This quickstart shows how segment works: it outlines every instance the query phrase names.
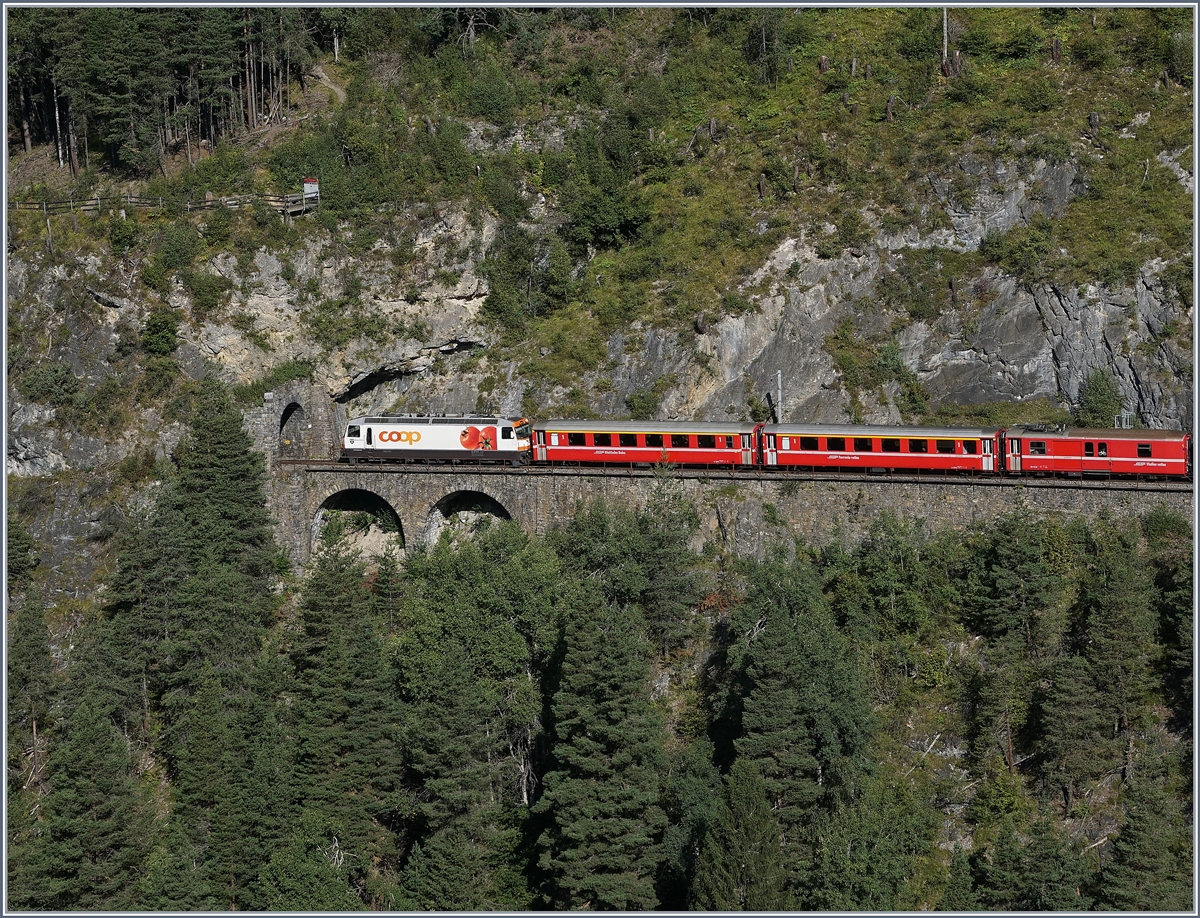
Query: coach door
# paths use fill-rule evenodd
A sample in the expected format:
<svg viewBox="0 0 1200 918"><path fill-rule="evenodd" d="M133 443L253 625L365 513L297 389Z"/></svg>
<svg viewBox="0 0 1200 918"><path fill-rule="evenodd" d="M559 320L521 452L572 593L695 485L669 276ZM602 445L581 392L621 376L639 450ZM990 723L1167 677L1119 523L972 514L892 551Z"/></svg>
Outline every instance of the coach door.
<svg viewBox="0 0 1200 918"><path fill-rule="evenodd" d="M546 432L543 430L535 430L535 444L534 448L535 458L538 461L546 461L547 456L546 443Z"/></svg>
<svg viewBox="0 0 1200 918"><path fill-rule="evenodd" d="M1021 448L1022 442L1020 438L1008 438L1006 442L1008 446L1007 467L1010 472L1019 472L1022 470L1021 457Z"/></svg>
<svg viewBox="0 0 1200 918"><path fill-rule="evenodd" d="M741 463L744 465L753 465L754 461L752 443L752 435L747 433L740 434L741 444Z"/></svg>
<svg viewBox="0 0 1200 918"><path fill-rule="evenodd" d="M982 441L982 471L989 472L994 471L993 439L985 437Z"/></svg>
<svg viewBox="0 0 1200 918"><path fill-rule="evenodd" d="M764 434L764 464L767 466L777 466L776 435L773 433Z"/></svg>
<svg viewBox="0 0 1200 918"><path fill-rule="evenodd" d="M366 444L369 448L373 446L373 431L371 427L366 427Z"/></svg>

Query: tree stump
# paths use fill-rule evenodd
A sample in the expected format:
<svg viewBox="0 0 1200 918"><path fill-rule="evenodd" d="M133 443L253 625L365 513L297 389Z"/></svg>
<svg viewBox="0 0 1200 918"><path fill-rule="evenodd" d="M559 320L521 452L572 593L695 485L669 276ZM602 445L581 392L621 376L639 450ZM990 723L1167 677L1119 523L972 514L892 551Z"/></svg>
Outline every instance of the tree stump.
<svg viewBox="0 0 1200 918"><path fill-rule="evenodd" d="M1089 130L1092 137L1095 138L1098 136L1099 126L1099 117L1097 112L1092 112L1089 116Z"/></svg>
<svg viewBox="0 0 1200 918"><path fill-rule="evenodd" d="M857 71L857 61L856 57L852 57L850 68L850 74L851 78L856 77Z"/></svg>
<svg viewBox="0 0 1200 918"><path fill-rule="evenodd" d="M864 77L869 80L872 76L872 71L869 63L864 66Z"/></svg>
<svg viewBox="0 0 1200 918"><path fill-rule="evenodd" d="M854 102L851 106L851 113L853 117L857 117L859 108L859 104Z"/></svg>
<svg viewBox="0 0 1200 918"><path fill-rule="evenodd" d="M1061 63L1061 42L1059 38L1053 38L1051 45L1051 55L1053 63L1057 65Z"/></svg>
<svg viewBox="0 0 1200 918"><path fill-rule="evenodd" d="M819 73L823 74L827 72L829 68L829 62L826 55L822 55L819 59L818 66Z"/></svg>
<svg viewBox="0 0 1200 918"><path fill-rule="evenodd" d="M886 121L891 124L894 120L894 95L889 95L886 105Z"/></svg>
<svg viewBox="0 0 1200 918"><path fill-rule="evenodd" d="M767 195L768 185L765 173L760 173L758 180L758 191L760 200L764 200Z"/></svg>

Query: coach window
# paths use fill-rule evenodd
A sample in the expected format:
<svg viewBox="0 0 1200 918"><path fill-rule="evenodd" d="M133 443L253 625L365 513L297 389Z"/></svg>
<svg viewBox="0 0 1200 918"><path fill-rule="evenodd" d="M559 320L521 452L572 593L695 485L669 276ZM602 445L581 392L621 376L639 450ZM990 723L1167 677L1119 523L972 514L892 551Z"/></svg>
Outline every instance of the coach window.
<svg viewBox="0 0 1200 918"><path fill-rule="evenodd" d="M361 429L359 425L350 425L347 430L347 438L357 438L361 436Z"/></svg>
<svg viewBox="0 0 1200 918"><path fill-rule="evenodd" d="M700 448L715 448L715 435L697 435L697 446Z"/></svg>
<svg viewBox="0 0 1200 918"><path fill-rule="evenodd" d="M1084 455L1089 458L1093 457L1094 453L1094 444L1090 442L1086 442L1084 445Z"/></svg>
<svg viewBox="0 0 1200 918"><path fill-rule="evenodd" d="M962 443L964 453L970 455L975 455L978 451L978 441L968 440L964 440Z"/></svg>
<svg viewBox="0 0 1200 918"><path fill-rule="evenodd" d="M1148 458L1152 457L1152 449L1150 443L1137 443L1137 454L1139 458Z"/></svg>
<svg viewBox="0 0 1200 918"><path fill-rule="evenodd" d="M908 451L911 453L928 453L928 441L924 439L910 439L908 442Z"/></svg>
<svg viewBox="0 0 1200 918"><path fill-rule="evenodd" d="M951 440L944 440L940 439L935 441L936 443L936 452L942 454L953 454L955 451L955 441Z"/></svg>
<svg viewBox="0 0 1200 918"><path fill-rule="evenodd" d="M881 441L881 451L886 452L896 453L900 452L900 440L892 438L883 438Z"/></svg>
<svg viewBox="0 0 1200 918"><path fill-rule="evenodd" d="M607 433L598 433L593 435L593 446L611 446L611 434Z"/></svg>
<svg viewBox="0 0 1200 918"><path fill-rule="evenodd" d="M567 433L567 446L585 446L585 433Z"/></svg>
<svg viewBox="0 0 1200 918"><path fill-rule="evenodd" d="M1103 442L1098 444L1098 453L1099 457L1107 457L1107 444Z"/></svg>
<svg viewBox="0 0 1200 918"><path fill-rule="evenodd" d="M854 438L854 450L860 452L870 452L873 448L873 442L871 438Z"/></svg>
<svg viewBox="0 0 1200 918"><path fill-rule="evenodd" d="M647 447L662 447L664 442L663 440L664 434L646 434L645 441Z"/></svg>
<svg viewBox="0 0 1200 918"><path fill-rule="evenodd" d="M1046 455L1046 441L1030 441L1029 446L1029 455Z"/></svg>
<svg viewBox="0 0 1200 918"><path fill-rule="evenodd" d="M827 450L834 451L840 451L845 450L845 438L839 437L829 437L827 440Z"/></svg>
<svg viewBox="0 0 1200 918"><path fill-rule="evenodd" d="M816 451L818 448L818 439L815 437L800 437L800 449L806 451Z"/></svg>
<svg viewBox="0 0 1200 918"><path fill-rule="evenodd" d="M637 447L637 434L622 433L618 435L619 445L623 447Z"/></svg>
<svg viewBox="0 0 1200 918"><path fill-rule="evenodd" d="M670 436L670 444L672 448L690 448L689 435L683 434L674 434Z"/></svg>

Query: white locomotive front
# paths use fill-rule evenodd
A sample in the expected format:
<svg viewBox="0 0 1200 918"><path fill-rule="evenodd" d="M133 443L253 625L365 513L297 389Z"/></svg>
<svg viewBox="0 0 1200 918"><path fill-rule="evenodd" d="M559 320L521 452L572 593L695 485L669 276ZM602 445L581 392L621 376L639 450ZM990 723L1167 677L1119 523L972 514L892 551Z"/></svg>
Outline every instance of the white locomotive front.
<svg viewBox="0 0 1200 918"><path fill-rule="evenodd" d="M342 458L352 463L359 459L379 461L434 461L457 460L509 462L514 466L524 464L530 455L530 426L528 420L487 417L404 416L356 417L348 421L342 443Z"/></svg>

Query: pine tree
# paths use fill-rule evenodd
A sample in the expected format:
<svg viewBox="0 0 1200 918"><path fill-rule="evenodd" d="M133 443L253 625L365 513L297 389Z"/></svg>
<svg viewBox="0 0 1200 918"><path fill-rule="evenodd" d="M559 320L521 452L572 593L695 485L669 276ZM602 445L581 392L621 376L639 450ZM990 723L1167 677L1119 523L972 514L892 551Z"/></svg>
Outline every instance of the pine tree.
<svg viewBox="0 0 1200 918"><path fill-rule="evenodd" d="M95 690L84 690L79 706L57 725L51 752L50 789L42 803L43 821L31 841L24 901L16 907L57 910L70 909L120 909L132 906L151 839L148 802L133 773L129 747L115 729Z"/></svg>
<svg viewBox="0 0 1200 918"><path fill-rule="evenodd" d="M1125 822L1112 844L1111 858L1102 870L1096 902L1100 908L1122 911L1190 911L1194 905L1192 897L1192 854L1189 833L1159 785L1148 778L1135 783L1129 790Z"/></svg>
<svg viewBox="0 0 1200 918"><path fill-rule="evenodd" d="M567 625L560 681L552 702L552 764L544 779L544 793L532 812L545 815L550 822L538 841L540 867L545 873L548 899L558 908L647 909L657 905L653 882L662 855L660 838L666 819L658 805L658 774L663 738L663 726L650 708L645 685L648 674L647 649L640 636L643 625L634 615L597 604L581 607Z"/></svg>
<svg viewBox="0 0 1200 918"><path fill-rule="evenodd" d="M694 880L692 898L693 908L718 911L778 911L790 908L791 899L785 888L787 877L780 841L780 826L768 803L766 788L755 766L748 761L738 760L726 778L724 799L717 810L704 838Z"/></svg>
<svg viewBox="0 0 1200 918"><path fill-rule="evenodd" d="M956 845L951 859L948 883L937 906L938 911L960 912L981 910L982 906L975 890L970 861L960 847Z"/></svg>
<svg viewBox="0 0 1200 918"><path fill-rule="evenodd" d="M346 867L349 878L363 877L371 896L377 895L381 871L390 871L396 856L393 831L402 770L398 710L389 672L371 615L372 601L364 586L364 569L357 555L339 543L323 546L305 586L299 615L303 630L290 654L294 671L292 715L296 737L295 784L302 806L341 826L339 844L358 861Z"/></svg>
<svg viewBox="0 0 1200 918"><path fill-rule="evenodd" d="M807 906L830 911L879 911L895 909L903 884L913 875L917 859L928 854L935 843L936 827L935 813L906 784L897 784L879 774L867 780L862 791L853 802L843 803L832 813L819 819L811 832L815 836L816 862L809 883Z"/></svg>
<svg viewBox="0 0 1200 918"><path fill-rule="evenodd" d="M1049 818L1041 818L1033 825L1029 842L1025 849L1025 868L1026 885L1021 907L1035 912L1052 911L1077 911L1090 909L1091 899L1084 891L1089 885L1089 871L1085 860L1079 851L1067 839L1061 838Z"/></svg>
<svg viewBox="0 0 1200 918"><path fill-rule="evenodd" d="M1005 816L998 827L996 839L989 852L989 858L983 866L982 877L977 887L980 898L989 909L998 910L1018 909L1022 907L1024 892L1028 884L1024 854L1011 817Z"/></svg>
<svg viewBox="0 0 1200 918"><path fill-rule="evenodd" d="M658 895L662 907L667 910L686 910L693 885L701 843L717 811L722 795L722 782L720 774L713 763L714 747L708 736L700 736L676 751L665 776L663 792L663 806L668 822L663 838L664 862L658 885Z"/></svg>
<svg viewBox="0 0 1200 918"><path fill-rule="evenodd" d="M761 573L738 618L755 622L746 654L740 737L735 742L738 757L754 763L763 777L770 802L782 826L785 858L791 873L789 886L794 892L802 888L813 856L804 832L820 808L830 809L854 789L861 776L863 748L870 734L871 715L857 687L860 683L846 640L839 633L811 581L811 573L793 568L769 567Z"/></svg>

